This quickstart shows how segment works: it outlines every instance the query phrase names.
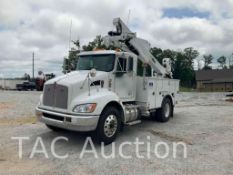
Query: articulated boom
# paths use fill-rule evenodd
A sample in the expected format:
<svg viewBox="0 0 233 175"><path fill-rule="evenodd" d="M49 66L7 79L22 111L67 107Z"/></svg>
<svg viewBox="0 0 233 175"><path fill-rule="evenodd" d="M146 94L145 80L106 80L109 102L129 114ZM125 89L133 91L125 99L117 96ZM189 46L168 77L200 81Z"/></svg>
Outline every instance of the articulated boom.
<svg viewBox="0 0 233 175"><path fill-rule="evenodd" d="M123 51L132 52L137 55L140 60L144 63L148 64L155 70L157 74L162 76L165 77L170 77L172 78L171 68L171 64L170 60L166 59L163 63L166 68L164 68L150 52L150 46L149 42L143 39L139 38L136 37L136 33L133 33L124 23L120 18L114 18L113 23L116 27L116 31L110 31L106 37L104 39L106 45L109 46L113 46L121 48Z"/></svg>

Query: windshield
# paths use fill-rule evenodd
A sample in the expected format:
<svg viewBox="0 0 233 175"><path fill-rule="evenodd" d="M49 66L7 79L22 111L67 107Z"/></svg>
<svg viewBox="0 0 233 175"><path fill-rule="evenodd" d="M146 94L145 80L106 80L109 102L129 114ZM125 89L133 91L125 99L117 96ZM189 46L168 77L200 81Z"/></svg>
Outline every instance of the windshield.
<svg viewBox="0 0 233 175"><path fill-rule="evenodd" d="M104 54L102 55L85 55L79 56L77 64L76 70L91 70L93 68L99 71L103 71L108 72L112 71L114 67L115 57L115 55L113 54Z"/></svg>

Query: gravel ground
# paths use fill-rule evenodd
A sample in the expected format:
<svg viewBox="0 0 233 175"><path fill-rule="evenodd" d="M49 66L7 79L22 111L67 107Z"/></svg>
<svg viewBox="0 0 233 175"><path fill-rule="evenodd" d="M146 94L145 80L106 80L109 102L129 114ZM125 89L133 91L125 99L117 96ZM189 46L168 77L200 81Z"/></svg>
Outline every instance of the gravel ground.
<svg viewBox="0 0 233 175"><path fill-rule="evenodd" d="M225 93L181 93L179 96L179 103L175 109L175 116L167 123L159 123L149 120L144 120L143 123L129 127L125 127L124 131L120 134L115 143L116 151L122 143L127 141L133 143L137 137L143 142L150 143L151 147L162 141L165 142L172 148L172 143L183 141L187 146L187 158L184 158L182 150L178 150L177 158L174 158L170 152L168 157L164 159L159 158L150 153L151 157L146 156L148 152L147 145L139 146L139 154L146 158L137 158L134 145L126 145L123 150L124 154L133 156L131 159L123 159L118 152L115 158L106 159L101 156L101 149L100 145L94 144L99 158L94 158L93 154L87 154L82 158L80 158L82 148L86 139L90 134L64 131L56 133L49 130L43 124L36 122L34 114L34 109L38 101L40 93L36 92L28 92L0 91L0 168L0 174L86 174L156 174L160 175L171 174L191 174L208 175L233 174L233 102L226 102ZM41 153L35 154L34 158L29 158L38 136L42 138L45 148L48 153L48 159ZM68 158L64 159L58 159L53 156L50 146L53 139L59 136L66 136L70 141L58 141L56 145L56 153L60 155L69 154ZM23 152L21 160L18 156L18 141L10 139L18 136L30 137L23 142ZM111 154L112 150L112 144L104 147L105 154ZM165 150L161 149L158 152L162 154ZM39 145L37 149L42 149Z"/></svg>

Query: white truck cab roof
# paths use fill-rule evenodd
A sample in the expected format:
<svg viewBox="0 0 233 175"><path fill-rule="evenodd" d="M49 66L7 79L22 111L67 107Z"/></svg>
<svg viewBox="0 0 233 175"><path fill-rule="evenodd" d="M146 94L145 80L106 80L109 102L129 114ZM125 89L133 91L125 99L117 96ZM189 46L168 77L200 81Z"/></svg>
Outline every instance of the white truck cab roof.
<svg viewBox="0 0 233 175"><path fill-rule="evenodd" d="M117 51L111 50L99 50L95 51L85 51L78 54L78 56L84 55L88 55L103 54L116 54Z"/></svg>
<svg viewBox="0 0 233 175"><path fill-rule="evenodd" d="M78 54L78 56L87 55L96 55L100 54L98 55L105 54L113 54L120 55L125 54L129 55L133 57L137 55L134 54L129 52L118 51L114 50L98 50L96 51L85 51Z"/></svg>

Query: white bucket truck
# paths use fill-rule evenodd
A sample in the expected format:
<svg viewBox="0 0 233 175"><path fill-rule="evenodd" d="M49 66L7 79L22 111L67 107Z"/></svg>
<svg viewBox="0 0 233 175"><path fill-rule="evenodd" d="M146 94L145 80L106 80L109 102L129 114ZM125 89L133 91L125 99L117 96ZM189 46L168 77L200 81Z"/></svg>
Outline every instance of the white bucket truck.
<svg viewBox="0 0 233 175"><path fill-rule="evenodd" d="M176 97L179 90L179 80L172 79L171 66L171 62L169 58L163 58L163 66L150 54L150 44L145 40L136 37L136 33L132 33L120 18L115 18L112 23L116 26L116 31L111 31L104 39L106 45L117 47L121 51L109 50L105 50L85 52L81 52L78 56L76 71L67 74L50 80L45 83L43 94L41 95L39 104L36 108L36 113L39 120L47 125L50 129L54 130L63 129L79 131L94 131L98 140L107 144L111 143L116 137L122 126L140 123L142 117L154 117L161 122L167 122L173 114L173 110L176 103Z"/></svg>

